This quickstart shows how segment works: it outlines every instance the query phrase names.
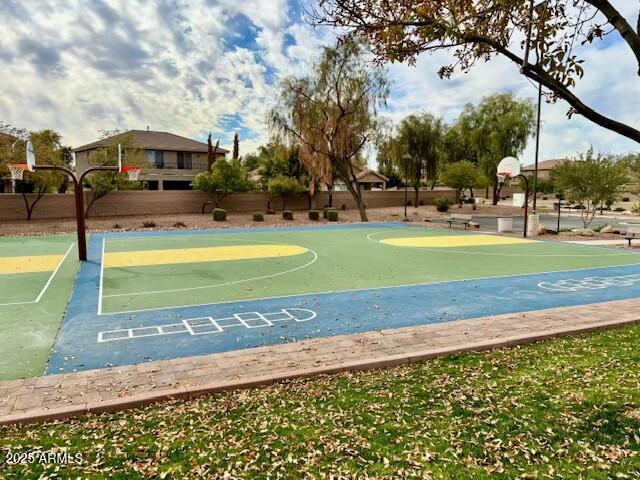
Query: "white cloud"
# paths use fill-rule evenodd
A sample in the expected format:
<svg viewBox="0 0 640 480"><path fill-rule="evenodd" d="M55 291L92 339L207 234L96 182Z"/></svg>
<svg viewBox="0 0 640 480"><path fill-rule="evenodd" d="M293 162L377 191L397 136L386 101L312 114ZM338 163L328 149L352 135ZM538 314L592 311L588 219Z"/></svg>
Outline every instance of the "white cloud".
<svg viewBox="0 0 640 480"><path fill-rule="evenodd" d="M308 72L323 44L332 44L336 38L329 30L315 30L297 18L296 4L282 0L89 0L1 0L0 21L4 28L0 39L0 119L29 129L54 128L62 133L66 142L75 145L95 140L100 129L147 127L202 139L210 129L229 143L235 128L241 129L241 150L246 153L268 139L264 116L275 98L278 78L292 74L299 75ZM394 84L386 115L396 121L408 114L428 110L452 122L467 102L477 103L483 96L509 89L520 96L536 98L536 88L519 74L516 66L501 58L475 66L469 74L456 74L452 81L437 78L437 69L451 60L444 54L420 56L416 66L391 65L388 70ZM607 42L607 48L585 48L586 74L576 90L590 105L622 121L640 126L640 88L633 56L622 42ZM602 151L624 152L638 146L579 117L566 119L567 104L543 105L542 159L570 154L591 145ZM633 2L617 1L629 19L636 14ZM533 158L533 140L523 155L523 162Z"/></svg>
<svg viewBox="0 0 640 480"><path fill-rule="evenodd" d="M211 129L225 141L231 140L234 128L246 129L253 139L244 139L243 151L249 151L268 138L264 115L274 95L278 76L296 71L296 65L313 57L317 48L307 27L291 24L286 0L221 1L203 0L166 0L155 2L140 0L56 0L38 1L37 15L28 1L4 0L0 5L0 20L5 27L1 40L0 68L3 72L3 81L0 85L0 119L31 129L54 128L62 133L66 142L75 145L95 140L100 129L125 128L152 128L200 138ZM238 39L234 20L243 15L253 23L254 39ZM305 40L287 48L284 35L290 31L291 38ZM223 126L223 118L237 118L236 124Z"/></svg>

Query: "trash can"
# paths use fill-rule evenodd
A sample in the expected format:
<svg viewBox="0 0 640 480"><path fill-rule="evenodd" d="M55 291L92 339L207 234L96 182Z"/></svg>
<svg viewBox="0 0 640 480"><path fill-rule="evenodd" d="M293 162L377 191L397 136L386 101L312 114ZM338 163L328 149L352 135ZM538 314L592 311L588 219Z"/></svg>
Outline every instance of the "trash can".
<svg viewBox="0 0 640 480"><path fill-rule="evenodd" d="M513 219L514 218L511 217L507 218L498 218L498 232L501 233L508 232L512 232L513 230Z"/></svg>

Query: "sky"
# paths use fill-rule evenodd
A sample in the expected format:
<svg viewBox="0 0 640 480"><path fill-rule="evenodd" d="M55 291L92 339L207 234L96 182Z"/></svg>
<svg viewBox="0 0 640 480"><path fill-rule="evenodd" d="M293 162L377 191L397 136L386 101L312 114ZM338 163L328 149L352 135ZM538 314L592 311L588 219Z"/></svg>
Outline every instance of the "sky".
<svg viewBox="0 0 640 480"><path fill-rule="evenodd" d="M265 117L275 98L280 79L309 71L323 46L335 42L335 31L312 28L303 21L298 0L13 0L0 0L0 121L31 130L53 128L62 134L64 143L75 147L96 140L101 130L150 128L204 140L210 131L229 149L235 130L239 132L241 154L251 152L270 139ZM476 103L491 93L510 91L522 98L536 99L538 88L519 74L517 66L501 58L477 65L468 73L458 73L450 80L440 80L436 71L451 60L447 53L421 54L416 65L392 64L387 67L392 86L386 109L380 113L397 122L408 114L429 111L453 123L466 103ZM583 50L586 74L575 90L587 104L616 119L640 128L640 80L632 54L615 32L605 40ZM540 159L569 157L592 146L599 152L618 153L640 150L640 146L577 116L567 120L567 103L543 104ZM634 26L640 5L636 0L612 0ZM535 142L532 138L519 160L524 164L532 163Z"/></svg>

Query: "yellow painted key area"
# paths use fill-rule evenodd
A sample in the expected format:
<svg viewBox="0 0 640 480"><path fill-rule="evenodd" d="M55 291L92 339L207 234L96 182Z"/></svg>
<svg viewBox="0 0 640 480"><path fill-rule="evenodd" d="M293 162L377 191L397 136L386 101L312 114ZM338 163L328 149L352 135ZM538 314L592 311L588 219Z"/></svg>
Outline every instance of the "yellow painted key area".
<svg viewBox="0 0 640 480"><path fill-rule="evenodd" d="M266 258L285 257L303 254L308 251L306 248L294 245L260 244L256 245L241 245L197 248L118 252L104 253L104 268L111 268L191 263L199 263L236 260L261 259Z"/></svg>
<svg viewBox="0 0 640 480"><path fill-rule="evenodd" d="M412 247L447 248L495 245L507 245L516 244L533 243L533 241L518 238L479 234L475 235L465 235L439 236L429 237L425 236L421 237L402 237L388 238L380 240L381 243L395 246Z"/></svg>
<svg viewBox="0 0 640 480"><path fill-rule="evenodd" d="M0 258L0 274L14 274L27 273L50 272L54 271L60 263L63 257L62 255L40 255L36 256L27 256L5 257Z"/></svg>

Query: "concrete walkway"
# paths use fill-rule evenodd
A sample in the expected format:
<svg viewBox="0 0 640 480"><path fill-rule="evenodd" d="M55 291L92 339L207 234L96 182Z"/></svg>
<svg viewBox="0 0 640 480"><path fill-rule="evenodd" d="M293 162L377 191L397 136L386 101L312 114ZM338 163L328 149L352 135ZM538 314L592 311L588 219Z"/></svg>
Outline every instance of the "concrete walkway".
<svg viewBox="0 0 640 480"><path fill-rule="evenodd" d="M348 370L377 368L409 363L435 357L468 351L477 351L526 343L548 338L612 327L640 321L640 300L635 299L572 307L567 307L405 328L314 339L287 344L195 357L184 358L74 373L0 382L0 424L45 420L70 417L92 412L102 412L134 407L170 398L191 398L208 393L267 384L286 379L333 373Z"/></svg>
<svg viewBox="0 0 640 480"><path fill-rule="evenodd" d="M610 246L628 246L628 241L623 238L621 239L617 239L595 240L564 240L568 243L578 244L585 245Z"/></svg>

